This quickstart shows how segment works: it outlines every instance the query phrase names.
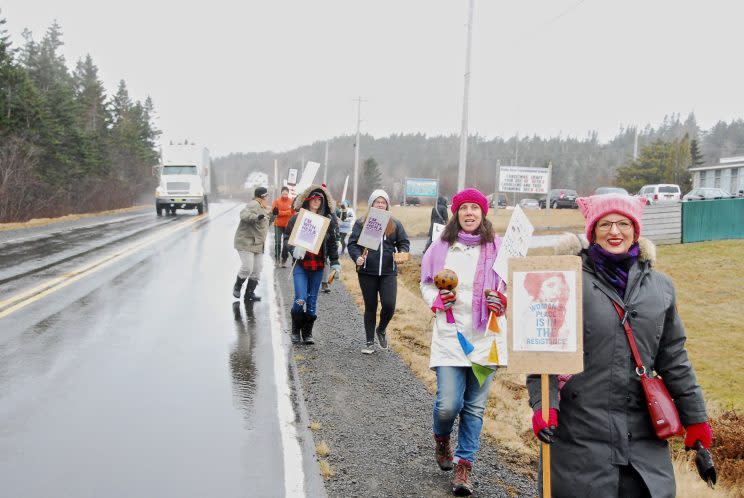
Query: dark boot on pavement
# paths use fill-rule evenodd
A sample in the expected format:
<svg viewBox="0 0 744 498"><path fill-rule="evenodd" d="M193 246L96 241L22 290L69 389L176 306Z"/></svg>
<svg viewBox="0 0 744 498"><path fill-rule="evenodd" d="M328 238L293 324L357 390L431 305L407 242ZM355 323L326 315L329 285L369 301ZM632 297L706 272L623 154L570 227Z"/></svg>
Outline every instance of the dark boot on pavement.
<svg viewBox="0 0 744 498"><path fill-rule="evenodd" d="M291 311L291 342L294 344L300 344L302 341L301 334L304 323L305 313L302 311L297 312Z"/></svg>
<svg viewBox="0 0 744 498"><path fill-rule="evenodd" d="M240 299L242 286L246 279L244 278L240 278L239 275L236 279L233 289L233 294L234 298L239 299Z"/></svg>
<svg viewBox="0 0 744 498"><path fill-rule="evenodd" d="M305 313L305 317L304 322L302 329L302 335L303 343L309 345L314 344L314 340L312 334L312 330L317 316L313 316Z"/></svg>
<svg viewBox="0 0 744 498"><path fill-rule="evenodd" d="M321 292L326 293L330 293L331 291L329 287L329 284L325 282L324 281L321 285Z"/></svg>
<svg viewBox="0 0 744 498"><path fill-rule="evenodd" d="M387 349L388 346L386 338L386 333L385 329L377 328L376 333L380 347L383 349Z"/></svg>
<svg viewBox="0 0 744 498"><path fill-rule="evenodd" d="M246 286L246 288L244 300L249 302L260 301L261 297L254 294L254 292L259 282L258 280L252 279L248 279Z"/></svg>
<svg viewBox="0 0 744 498"><path fill-rule="evenodd" d="M437 436L435 433L434 437L436 446L435 449L435 453L436 461L442 471L449 471L453 469L453 453L450 444L450 436Z"/></svg>
<svg viewBox="0 0 744 498"><path fill-rule="evenodd" d="M470 477L472 470L472 463L466 460L461 459L454 467L454 476L452 482L452 491L455 496L470 496L473 492L473 486Z"/></svg>

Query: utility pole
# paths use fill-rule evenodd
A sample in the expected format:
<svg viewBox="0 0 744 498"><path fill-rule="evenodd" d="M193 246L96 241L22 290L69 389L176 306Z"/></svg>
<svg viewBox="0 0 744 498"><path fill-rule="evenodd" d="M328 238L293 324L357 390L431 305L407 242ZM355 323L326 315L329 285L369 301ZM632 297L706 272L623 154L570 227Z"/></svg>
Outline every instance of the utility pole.
<svg viewBox="0 0 744 498"><path fill-rule="evenodd" d="M472 32L472 25L474 6L474 0L470 0L469 7L467 30L466 61L464 79L464 90L460 150L458 173L458 191L463 190L465 185L467 154L468 126L469 87L470 77L470 60Z"/></svg>
<svg viewBox="0 0 744 498"><path fill-rule="evenodd" d="M358 180L359 159L360 137L361 109L361 102L363 101L360 96L356 101L358 105L357 126L355 146L354 171L354 180L353 197L352 201L355 212L357 208Z"/></svg>
<svg viewBox="0 0 744 498"><path fill-rule="evenodd" d="M515 138L515 151L514 166L518 166L518 153L519 135L517 131Z"/></svg>
<svg viewBox="0 0 744 498"><path fill-rule="evenodd" d="M323 183L327 185L328 160L329 156L329 142L330 141L326 140L325 147L324 169L323 179Z"/></svg>
<svg viewBox="0 0 744 498"><path fill-rule="evenodd" d="M633 158L634 162L638 157L638 129L636 125L635 129Z"/></svg>

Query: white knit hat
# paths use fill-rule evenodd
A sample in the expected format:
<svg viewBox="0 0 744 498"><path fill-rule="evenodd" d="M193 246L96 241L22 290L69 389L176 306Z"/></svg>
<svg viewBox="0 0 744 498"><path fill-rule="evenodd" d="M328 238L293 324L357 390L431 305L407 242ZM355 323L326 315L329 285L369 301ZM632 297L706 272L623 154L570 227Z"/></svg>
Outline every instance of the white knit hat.
<svg viewBox="0 0 744 498"><path fill-rule="evenodd" d="M384 198L387 204L387 210L389 211L391 206L390 205L390 200L388 195L385 191L381 189L377 189L372 192L368 200L368 207L372 207L373 202L379 197Z"/></svg>

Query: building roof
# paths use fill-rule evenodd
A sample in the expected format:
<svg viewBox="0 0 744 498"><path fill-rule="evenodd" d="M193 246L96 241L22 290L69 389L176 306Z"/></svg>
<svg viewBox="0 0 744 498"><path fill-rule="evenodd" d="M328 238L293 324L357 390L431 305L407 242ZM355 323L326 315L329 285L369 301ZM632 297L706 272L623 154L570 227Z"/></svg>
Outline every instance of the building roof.
<svg viewBox="0 0 744 498"><path fill-rule="evenodd" d="M708 165L697 167L689 168L689 171L699 171L714 170L736 168L740 167L744 167L744 156L733 156L731 157L725 157L721 158L718 164L712 165Z"/></svg>

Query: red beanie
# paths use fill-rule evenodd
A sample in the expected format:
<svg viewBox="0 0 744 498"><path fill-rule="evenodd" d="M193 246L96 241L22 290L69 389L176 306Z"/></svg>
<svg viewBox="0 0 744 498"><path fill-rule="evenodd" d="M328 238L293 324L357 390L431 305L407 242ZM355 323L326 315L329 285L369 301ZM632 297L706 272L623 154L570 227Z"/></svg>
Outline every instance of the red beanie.
<svg viewBox="0 0 744 498"><path fill-rule="evenodd" d="M475 203L479 205L484 216L486 216L488 212L488 202L486 198L479 190L472 188L467 188L458 193L453 197L451 210L453 214L456 214L460 206L464 203Z"/></svg>

